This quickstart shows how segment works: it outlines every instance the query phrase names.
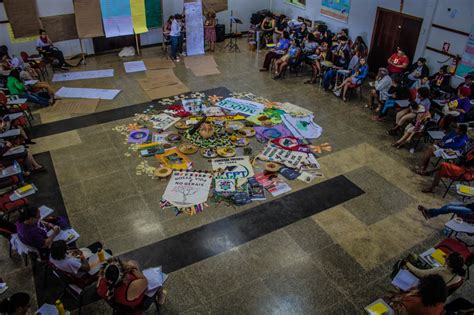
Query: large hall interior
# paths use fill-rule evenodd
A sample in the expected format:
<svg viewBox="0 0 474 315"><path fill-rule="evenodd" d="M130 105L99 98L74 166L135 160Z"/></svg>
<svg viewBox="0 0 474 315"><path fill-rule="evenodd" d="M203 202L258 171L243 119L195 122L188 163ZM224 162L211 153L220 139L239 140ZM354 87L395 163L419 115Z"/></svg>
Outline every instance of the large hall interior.
<svg viewBox="0 0 474 315"><path fill-rule="evenodd" d="M474 1L466 0L2 0L0 10L0 314L336 314L411 315L474 314L474 285L470 271L474 258L474 44Z"/></svg>

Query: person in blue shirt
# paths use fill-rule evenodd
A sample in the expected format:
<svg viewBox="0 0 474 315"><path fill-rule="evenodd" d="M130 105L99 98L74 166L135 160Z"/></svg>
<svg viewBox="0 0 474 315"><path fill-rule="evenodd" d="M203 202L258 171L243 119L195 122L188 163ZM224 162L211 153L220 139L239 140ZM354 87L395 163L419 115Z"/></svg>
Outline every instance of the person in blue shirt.
<svg viewBox="0 0 474 315"><path fill-rule="evenodd" d="M346 95L347 91L351 85L360 85L365 78L367 77L368 73L368 66L365 58L360 58L358 63L351 72L351 75L343 81L342 81L340 85L335 87L335 92L336 96L340 95L342 88L342 97L344 102L347 102Z"/></svg>
<svg viewBox="0 0 474 315"><path fill-rule="evenodd" d="M259 70L262 71L268 71L270 67L270 65L273 59L277 59L281 57L285 54L288 49L290 45L289 37L289 33L285 31L284 33L283 31L283 36L279 41L276 47L267 53L264 60L263 67Z"/></svg>
<svg viewBox="0 0 474 315"><path fill-rule="evenodd" d="M469 138L467 134L468 126L464 124L460 124L462 125L458 125L457 129L452 131L443 138L439 144L433 145L426 149L423 155L420 166L416 167L417 172L425 172L429 165L430 160L432 156L440 157L443 149L450 149L456 151L462 151L466 146L469 141Z"/></svg>
<svg viewBox="0 0 474 315"><path fill-rule="evenodd" d="M301 53L300 43L298 39L293 39L287 53L284 56L277 60L275 64L276 70L275 74L274 79L278 79L281 78L281 75L288 65L293 66L297 65L300 61L300 57Z"/></svg>

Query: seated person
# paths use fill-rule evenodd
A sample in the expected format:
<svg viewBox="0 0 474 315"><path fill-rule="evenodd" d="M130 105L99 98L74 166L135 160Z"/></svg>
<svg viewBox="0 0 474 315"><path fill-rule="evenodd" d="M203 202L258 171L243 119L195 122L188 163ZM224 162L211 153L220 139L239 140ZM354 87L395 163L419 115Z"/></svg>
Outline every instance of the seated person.
<svg viewBox="0 0 474 315"><path fill-rule="evenodd" d="M353 70L351 71L351 75L343 81L342 81L340 85L335 87L335 93L338 97L341 93L342 88L342 97L344 102L347 102L346 95L347 91L351 85L358 85L362 84L362 82L366 77L368 73L368 66L365 58L359 58L359 64L355 66Z"/></svg>
<svg viewBox="0 0 474 315"><path fill-rule="evenodd" d="M49 38L45 30L40 28L39 33L39 37L36 42L36 49L41 55L50 57L54 58L53 65L54 67L61 68L64 70L69 70L67 69L74 66L68 64L65 60L63 53L53 45L53 42ZM79 65L82 61L82 57L78 64Z"/></svg>
<svg viewBox="0 0 474 315"><path fill-rule="evenodd" d="M449 178L452 180L457 180L461 178L469 181L474 179L474 149L471 149L462 155L456 163L443 162L430 171L419 172L421 176L426 176L434 174L434 178L430 187L423 189L422 192L427 193L432 193L437 186L439 185L441 178Z"/></svg>
<svg viewBox="0 0 474 315"><path fill-rule="evenodd" d="M428 220L434 217L445 214L454 214L457 216L470 221L474 220L474 203L470 203L465 205L453 203L445 205L440 208L431 208L429 209L420 204L417 209L422 213L425 219Z"/></svg>
<svg viewBox="0 0 474 315"><path fill-rule="evenodd" d="M399 76L395 76L392 81L391 87L389 89L386 93L388 97L383 104L383 107L379 102L379 105L374 112L378 112L378 115L374 115L371 120L381 121L385 121L385 116L390 108L395 108L397 100L404 100L408 99L409 94L408 90L401 80Z"/></svg>
<svg viewBox="0 0 474 315"><path fill-rule="evenodd" d="M306 62L312 63L314 59L308 59L307 57L312 55L315 54L316 49L318 46L318 44L315 37L312 33L309 33L304 41L302 45L302 59Z"/></svg>
<svg viewBox="0 0 474 315"><path fill-rule="evenodd" d="M469 141L469 137L467 135L468 126L463 124L457 126L456 130L451 131L449 134L445 135L441 141L437 144L428 147L423 154L420 166L415 168L415 172L425 172L429 165L430 160L432 156L441 157L441 152L445 149L449 149L457 151L461 151L465 148Z"/></svg>
<svg viewBox="0 0 474 315"><path fill-rule="evenodd" d="M470 74L468 74L464 77L465 81L464 82L459 84L456 89L456 92L460 92L459 91L462 87L466 87L470 89L471 92L469 96L468 96L470 100L474 100L474 83L473 78L474 76Z"/></svg>
<svg viewBox="0 0 474 315"><path fill-rule="evenodd" d="M352 55L359 54L360 57L367 57L368 55L368 49L367 45L361 36L357 36L354 42L351 46L351 51Z"/></svg>
<svg viewBox="0 0 474 315"><path fill-rule="evenodd" d="M168 41L170 40L171 27L174 16L172 15L170 15L163 28L163 35L165 40Z"/></svg>
<svg viewBox="0 0 474 315"><path fill-rule="evenodd" d="M453 99L445 104L442 109L444 116L439 123L440 128L447 128L453 121L459 122L463 122L466 114L470 111L471 107L470 101L468 97L471 93L470 89L464 86L460 88L457 92L457 98Z"/></svg>
<svg viewBox="0 0 474 315"><path fill-rule="evenodd" d="M443 315L444 311L443 307L448 295L447 287L442 277L438 275L429 275L429 276L421 278L417 287L407 292L400 292L391 297L388 304L394 309L396 314L419 315L423 314L426 315Z"/></svg>
<svg viewBox="0 0 474 315"><path fill-rule="evenodd" d="M308 33L308 28L306 24L307 23L302 23L300 27L296 30L295 37L297 39L301 42L305 39L309 32Z"/></svg>
<svg viewBox="0 0 474 315"><path fill-rule="evenodd" d="M448 67L445 65L441 67L440 67L439 71L433 75L429 77L431 89L435 94L435 95L439 95L439 91L449 91L450 89L450 83L451 75L448 71Z"/></svg>
<svg viewBox="0 0 474 315"><path fill-rule="evenodd" d="M97 286L97 293L101 298L109 301L129 308L134 311L133 314L136 315L142 314L144 309L146 309L146 293L148 286L148 281L140 270L137 262L133 261L122 262L115 258L108 260L108 261L105 267L99 272L99 280ZM157 296L159 304L163 304L165 296L165 291L161 288L159 288L159 292Z"/></svg>
<svg viewBox="0 0 474 315"><path fill-rule="evenodd" d="M268 44L273 43L273 34L275 27L275 20L272 13L267 13L265 17L260 24L260 28L263 32L263 39L267 45ZM289 37L290 36L286 37L289 38Z"/></svg>
<svg viewBox="0 0 474 315"><path fill-rule="evenodd" d="M26 245L36 248L40 253L42 257L46 257L53 242L53 239L61 232L61 228L57 225L44 221L40 219L40 212L38 208L32 207L27 207L20 215L17 225L17 231L19 239ZM48 230L52 230L53 232L50 237L46 234Z"/></svg>
<svg viewBox="0 0 474 315"><path fill-rule="evenodd" d="M448 287L457 283L462 280L466 273L464 266L464 260L462 256L457 252L453 252L446 257L445 264L444 266L427 269L420 269L410 263L411 262L406 261L405 267L412 273L419 278L420 278L432 275L436 275L441 276L445 283Z"/></svg>
<svg viewBox="0 0 474 315"><path fill-rule="evenodd" d="M4 299L0 303L0 314L15 315L23 315L30 314L31 300L30 295L26 293L22 292L17 292L19 293L15 293L9 297Z"/></svg>
<svg viewBox="0 0 474 315"><path fill-rule="evenodd" d="M377 98L377 103L379 106L381 102L385 102L389 97L388 92L392 84L392 79L388 74L388 70L385 68L379 68L375 81L372 86L373 86L370 92L370 99L369 103L364 106L367 108L373 109L375 105L374 102Z"/></svg>
<svg viewBox="0 0 474 315"><path fill-rule="evenodd" d="M264 61L263 66L260 70L261 71L268 71L270 67L272 60L280 58L283 55L276 52L281 51L286 53L290 45L289 36L288 32L284 31L283 36L279 41L276 47L268 52L265 57Z"/></svg>
<svg viewBox="0 0 474 315"><path fill-rule="evenodd" d="M66 242L62 240L52 242L49 260L55 267L71 276L75 280L75 284L82 288L93 282L97 279L98 275L90 275L88 271L92 270L88 260L84 257L84 253L79 249L75 248L69 248ZM93 255L103 248L102 244L97 242L87 247Z"/></svg>
<svg viewBox="0 0 474 315"><path fill-rule="evenodd" d="M3 133L11 129L16 129L17 127L20 131L20 136L19 136L25 144L37 144L31 140L27 134L25 130L22 126L13 127L10 121L8 121L2 118L0 118L0 133Z"/></svg>
<svg viewBox="0 0 474 315"><path fill-rule="evenodd" d="M420 88L417 93L417 97L413 103L407 108L398 112L396 116L395 126L388 130L388 135L393 135L397 134L398 130L409 121L415 119L418 113L422 113L429 112L431 104L429 97L429 89Z"/></svg>
<svg viewBox="0 0 474 315"><path fill-rule="evenodd" d="M38 172L43 171L46 169L36 161L30 151L26 149L21 153L16 153L10 154L6 156L5 155L9 150L16 147L10 142L0 138L0 160L2 164L9 163L13 163L14 160L24 159L25 161L26 170L25 175L29 175L30 172Z"/></svg>
<svg viewBox="0 0 474 315"><path fill-rule="evenodd" d="M410 107L411 111L416 114L414 123L409 123L406 127L403 136L396 142L391 145L398 149L402 148L405 144L410 142L414 135L423 131L426 124L430 119L431 115L429 111L426 111L422 105L415 102L413 102Z"/></svg>
<svg viewBox="0 0 474 315"><path fill-rule="evenodd" d="M429 78L427 77L422 77L422 78L415 81L414 82L411 86L410 89L410 94L414 93L413 94L415 95L416 98L416 92L417 92L419 88L423 87L424 88L430 89ZM412 90L413 92L411 92Z"/></svg>
<svg viewBox="0 0 474 315"><path fill-rule="evenodd" d="M402 74L408 66L409 64L409 59L404 52L400 47L397 47L397 52L392 55L387 61L388 63L387 67L388 71L391 76L395 74Z"/></svg>
<svg viewBox="0 0 474 315"><path fill-rule="evenodd" d="M283 32L286 31L287 31L288 26L287 22L287 18L286 15L282 14L277 19L273 35L273 42L276 46L278 44L279 40L279 39L283 37Z"/></svg>
<svg viewBox="0 0 474 315"><path fill-rule="evenodd" d="M15 69L10 71L7 81L7 87L11 95L16 95L21 98L25 98L29 101L37 104L43 107L49 106L53 100L40 96L38 94L28 91L29 88L23 84L20 80L19 76L19 72Z"/></svg>
<svg viewBox="0 0 474 315"><path fill-rule="evenodd" d="M417 62L412 65L406 74L406 77L408 82L408 86L411 87L415 81L422 79L424 77L429 77L429 70L426 64L426 59L424 58L419 58Z"/></svg>
<svg viewBox="0 0 474 315"><path fill-rule="evenodd" d="M463 298L457 298L452 301L446 304L445 307L446 315L464 315L473 314L474 312L474 303L471 302Z"/></svg>
<svg viewBox="0 0 474 315"><path fill-rule="evenodd" d="M279 59L276 61L275 65L276 69L274 79L278 79L281 78L281 75L288 65L291 67L297 65L298 62L300 62L300 56L301 52L300 43L298 39L294 39L290 41L290 46L287 53Z"/></svg>
<svg viewBox="0 0 474 315"><path fill-rule="evenodd" d="M312 61L311 65L312 69L312 78L309 80L304 82L304 84L315 84L318 78L322 72L321 64L321 60L323 60L322 52L320 47L317 47L313 55L306 57Z"/></svg>
<svg viewBox="0 0 474 315"><path fill-rule="evenodd" d="M340 37L340 41L338 45L332 50L333 62L333 66L327 70L323 77L323 87L326 92L330 89L331 82L337 74L337 70L347 69L350 61L350 52L347 43L347 37Z"/></svg>

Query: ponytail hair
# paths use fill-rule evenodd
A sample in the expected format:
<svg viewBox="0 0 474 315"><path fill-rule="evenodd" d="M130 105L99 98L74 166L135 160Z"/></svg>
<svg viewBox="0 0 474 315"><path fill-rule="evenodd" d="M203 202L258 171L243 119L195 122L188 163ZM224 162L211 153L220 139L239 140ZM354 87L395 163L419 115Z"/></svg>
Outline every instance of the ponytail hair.
<svg viewBox="0 0 474 315"><path fill-rule="evenodd" d="M118 258L113 260L108 263L104 270L104 274L107 285L107 292L106 296L108 300L112 300L114 296L114 291L117 286L122 282L124 273L124 269L121 262Z"/></svg>
<svg viewBox="0 0 474 315"><path fill-rule="evenodd" d="M457 252L453 252L447 257L446 261L446 265L452 269L453 273L463 278L466 274L466 270L464 268L464 260L462 256L458 253Z"/></svg>
<svg viewBox="0 0 474 315"><path fill-rule="evenodd" d="M0 302L0 313L11 314L15 313L18 309L22 307L25 308L29 305L30 301L30 295L26 293L22 292L18 292Z"/></svg>

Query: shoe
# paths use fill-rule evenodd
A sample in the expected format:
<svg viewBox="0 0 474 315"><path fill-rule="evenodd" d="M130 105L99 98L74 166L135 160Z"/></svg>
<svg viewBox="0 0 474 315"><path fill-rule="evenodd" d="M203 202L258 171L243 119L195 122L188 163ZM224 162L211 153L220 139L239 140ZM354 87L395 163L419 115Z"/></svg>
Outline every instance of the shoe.
<svg viewBox="0 0 474 315"><path fill-rule="evenodd" d="M337 90L333 90L333 94L338 97L341 95L341 90L339 89Z"/></svg>
<svg viewBox="0 0 474 315"><path fill-rule="evenodd" d="M28 144L31 145L29 144L33 145L37 143L35 142L30 139L25 139L25 144Z"/></svg>
<svg viewBox="0 0 474 315"><path fill-rule="evenodd" d="M262 68L258 71L262 72L266 72L270 70L266 68Z"/></svg>

